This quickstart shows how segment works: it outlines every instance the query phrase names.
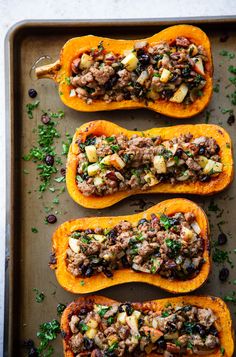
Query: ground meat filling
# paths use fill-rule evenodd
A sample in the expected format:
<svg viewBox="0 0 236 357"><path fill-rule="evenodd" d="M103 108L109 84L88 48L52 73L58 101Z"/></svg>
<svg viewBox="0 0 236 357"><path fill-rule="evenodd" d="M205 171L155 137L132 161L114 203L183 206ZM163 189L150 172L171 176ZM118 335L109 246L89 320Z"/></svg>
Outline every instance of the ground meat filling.
<svg viewBox="0 0 236 357"><path fill-rule="evenodd" d="M214 352L219 346L219 333L215 325L217 319L212 310L207 308L200 308L195 306L189 305L174 307L170 304L162 310L156 311L148 309L142 309L135 304L125 303L123 304L115 304L111 306L92 304L88 306L85 305L78 313L71 316L69 324L71 336L69 340L70 347L73 352L75 357L87 356L96 357L132 356L141 357L151 353L161 354L165 357L179 356L190 354L207 355Z"/></svg>
<svg viewBox="0 0 236 357"><path fill-rule="evenodd" d="M177 103L191 103L203 95L203 89L206 83L205 74L208 59L204 48L193 43L188 39L183 37L179 37L170 44L166 42L153 43L149 44L145 41L140 42L136 42L135 47L121 54L110 52L104 47L102 41L97 48L90 50L73 60L71 67L72 76L66 79L71 88L70 97L77 96L89 104L96 100L102 100L107 102L127 100L140 101L148 101L165 100Z"/></svg>
<svg viewBox="0 0 236 357"><path fill-rule="evenodd" d="M79 162L77 170L76 182L79 189L85 196L95 195L102 196L114 193L118 191L125 191L138 189L145 190L162 182L169 182L172 184L189 181L194 182L199 181L204 182L208 182L215 176L222 172L223 166L219 159L220 148L216 141L212 138L203 136L194 138L191 134L177 136L171 140L163 140L160 136L156 137L147 137L134 135L130 139L126 136L122 135L106 137L107 136L89 136L84 143L79 138L77 142L79 149L78 158Z"/></svg>
<svg viewBox="0 0 236 357"><path fill-rule="evenodd" d="M89 277L102 272L108 277L112 277L114 270L125 268L130 268L138 272L142 272L154 274L158 274L168 279L173 279L184 280L192 278L198 274L204 262L203 256L204 246L204 241L200 234L201 230L192 213L177 213L171 217L163 214L159 217L152 213L150 220L142 219L135 225L127 221L122 221L112 229L103 229L97 228L94 230L89 229L85 231L74 231L69 238L66 261L68 271L75 276Z"/></svg>

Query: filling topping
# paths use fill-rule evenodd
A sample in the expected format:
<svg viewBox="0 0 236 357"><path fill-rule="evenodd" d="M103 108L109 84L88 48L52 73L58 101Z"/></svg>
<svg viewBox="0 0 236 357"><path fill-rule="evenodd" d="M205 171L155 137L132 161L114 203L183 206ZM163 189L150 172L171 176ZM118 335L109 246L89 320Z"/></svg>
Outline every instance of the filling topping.
<svg viewBox="0 0 236 357"><path fill-rule="evenodd" d="M106 137L104 136L89 136L85 142L78 140L79 152L78 156L79 162L76 179L79 190L86 196L94 195L103 196L119 191L125 191L137 189L145 190L162 182L170 182L172 185L178 182L189 181L194 182L198 181L205 182L209 182L213 176L218 175L223 169L219 154L220 148L216 141L212 138L202 136L194 138L192 134L187 134L168 140L163 140L160 136L156 137L146 137L134 135L130 139L126 136L122 135Z"/></svg>
<svg viewBox="0 0 236 357"><path fill-rule="evenodd" d="M140 307L140 304L130 304L130 303L118 304L118 303L111 306L94 304L83 306L78 313L71 316L69 324L71 335L69 342L70 347L76 357L84 356L101 357L132 356L141 357L151 353L162 354L166 357L179 356L190 354L206 355L214 352L219 345L218 331L215 325L216 317L211 309L198 307L189 305L174 307L170 304L162 309L157 311Z"/></svg>
<svg viewBox="0 0 236 357"><path fill-rule="evenodd" d="M183 280L192 278L198 274L204 262L203 256L204 246L204 239L200 236L201 230L192 213L177 213L171 217L163 214L158 217L153 213L150 220L143 218L135 226L127 221L121 221L116 226L111 229L103 229L97 228L94 230L89 229L85 231L75 231L70 235L66 261L68 271L75 276L89 277L102 271L108 277L112 277L114 270L125 268L131 268L136 271L154 274L158 274L168 279L174 279Z"/></svg>
<svg viewBox="0 0 236 357"><path fill-rule="evenodd" d="M66 80L71 87L70 97L77 96L89 104L96 100L102 100L107 102L127 100L142 101L155 101L160 99L177 103L191 103L203 95L202 90L206 84L205 75L206 62L208 61L204 48L193 43L189 39L182 37L178 37L170 44L166 42L153 43L149 44L145 41L137 42L134 48L121 54L110 52L105 48L101 42L97 48L90 50L73 60L71 66L72 76Z"/></svg>

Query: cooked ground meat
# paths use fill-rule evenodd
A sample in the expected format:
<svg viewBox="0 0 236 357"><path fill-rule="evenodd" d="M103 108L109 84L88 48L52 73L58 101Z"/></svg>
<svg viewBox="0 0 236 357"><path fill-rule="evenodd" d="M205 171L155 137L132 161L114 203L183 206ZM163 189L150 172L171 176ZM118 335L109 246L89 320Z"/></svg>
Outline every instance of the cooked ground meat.
<svg viewBox="0 0 236 357"><path fill-rule="evenodd" d="M203 309L190 305L174 307L170 304L161 310L156 311L149 309L143 309L135 304L127 303L119 304L115 304L111 306L101 305L91 303L86 309L83 308L75 314L71 316L69 324L71 335L69 342L70 347L76 357L87 355L93 357L115 357L130 356L143 357L152 352L158 354L171 357L175 356L196 354L200 355L214 353L219 346L219 342L218 331L215 325L217 319L212 310L208 309ZM207 324L202 324L202 315L211 323ZM76 327L73 325L76 320Z"/></svg>
<svg viewBox="0 0 236 357"><path fill-rule="evenodd" d="M135 225L127 221L122 221L111 229L101 229L81 231L75 231L69 236L67 254L67 270L75 276L82 276L89 277L95 274L102 272L108 277L112 277L112 271L129 267L138 272L157 274L169 279L176 279L180 280L189 279L197 275L204 263L203 257L204 245L204 241L200 234L200 229L192 213L177 213L173 216L169 216L162 214L159 218L153 213L150 220L142 219Z"/></svg>
<svg viewBox="0 0 236 357"><path fill-rule="evenodd" d="M86 196L94 195L103 196L119 191L139 189L145 190L162 182L169 182L172 184L188 181L197 182L195 181L208 182L214 177L222 171L223 167L221 163L219 154L220 150L219 146L213 138L205 137L200 137L194 138L191 134L187 134L168 140L164 140L160 137L147 137L134 135L130 138L123 135L113 136L107 137L103 136L95 137L88 137L85 142L78 140L79 153L78 156L79 161L76 179L79 190Z"/></svg>
<svg viewBox="0 0 236 357"><path fill-rule="evenodd" d="M168 100L178 103L185 102L186 104L194 102L197 98L203 95L202 90L206 84L205 75L205 64L208 60L205 51L201 46L197 46L188 39L183 37L178 37L170 44L166 42L154 43L149 44L146 42L136 42L135 48L131 49L122 54L110 52L100 43L98 48L88 51L72 61L71 68L72 74L68 84L71 85L71 96L77 96L90 104L96 99L103 100L107 102L127 100L142 101Z"/></svg>

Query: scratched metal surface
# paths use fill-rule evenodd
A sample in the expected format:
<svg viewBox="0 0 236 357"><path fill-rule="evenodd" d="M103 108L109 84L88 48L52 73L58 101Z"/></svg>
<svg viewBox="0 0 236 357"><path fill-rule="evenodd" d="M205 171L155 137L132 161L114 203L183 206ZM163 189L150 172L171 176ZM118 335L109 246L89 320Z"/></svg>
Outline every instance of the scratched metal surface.
<svg viewBox="0 0 236 357"><path fill-rule="evenodd" d="M92 23L62 24L43 23L23 25L15 29L9 38L10 43L11 97L9 105L11 109L11 122L10 126L12 137L8 145L11 152L12 179L9 183L9 247L6 294L7 299L6 316L5 354L9 356L21 356L26 355L20 345L23 339L32 338L37 343L36 333L40 323L56 318L56 307L58 303L67 303L73 300L76 296L65 291L58 285L53 272L48 267L49 255L51 247L51 235L58 225L66 220L82 216L131 214L140 210L144 210L154 204L171 196L167 195L145 195L128 198L108 209L94 211L77 206L65 192L59 196L60 205L54 205L53 212L57 211L58 222L53 225L44 225L45 207L51 205L56 193L47 192L39 199L37 174L35 164L23 161L22 156L27 153L36 141L35 129L40 122L41 110L50 108L53 112L59 109L65 110L65 118L58 121L58 129L64 139L66 131L73 135L76 128L85 122L96 119L107 119L127 128L142 130L158 126L193 123L204 123L209 116L209 123L220 124L230 132L231 136L235 141L236 123L231 126L227 124L228 114L222 114L222 109L231 109L230 100L225 96L233 91L233 86L229 86L227 69L230 64L235 64L235 59L230 60L219 54L222 49L236 53L236 35L234 22L214 24L211 20L200 22L210 37L212 45L215 71L214 76L215 84L219 83L219 92L215 92L208 109L193 119L181 120L170 119L147 110L137 110L95 113L80 113L67 108L60 102L55 84L48 80L37 81L33 75L32 68L39 58L50 56L41 63L48 63L57 59L62 45L71 37L90 33L107 37L128 38L143 38L160 31L160 22L130 22L117 24L108 23L95 25ZM236 184L234 182L228 190L211 198L205 197L189 197L206 209L210 221L212 242L217 239L220 229L228 235L228 242L224 249L231 251L230 258L235 262L236 256L233 251L236 246L234 235L236 230L235 209ZM169 295L156 287L134 283L105 289L99 293L118 300L144 300L164 297ZM209 294L223 297L236 289L232 283L236 276L235 271L230 268L230 277L227 283L220 283L218 275L220 267L213 263L213 270L207 283L195 294ZM26 113L25 106L30 100L27 93L31 86L37 90L40 103L39 109L34 112L34 118L29 120ZM33 288L37 288L47 296L42 304L36 303ZM63 356L61 341L59 337L53 345L55 349L55 356ZM219 210L213 212L207 209L213 199ZM61 154L61 140L57 140L56 152ZM236 321L234 314L236 307L230 305L235 327ZM32 233L31 227L36 227L39 233ZM56 182L54 187L61 187ZM25 169L30 174L24 174ZM162 20L161 25L166 25Z"/></svg>

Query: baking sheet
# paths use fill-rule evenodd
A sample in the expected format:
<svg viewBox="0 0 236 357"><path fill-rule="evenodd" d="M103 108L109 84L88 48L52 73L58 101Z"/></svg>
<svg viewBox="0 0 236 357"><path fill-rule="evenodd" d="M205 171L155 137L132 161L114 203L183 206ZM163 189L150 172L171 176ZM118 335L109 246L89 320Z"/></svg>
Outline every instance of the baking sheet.
<svg viewBox="0 0 236 357"><path fill-rule="evenodd" d="M53 212L57 211L57 224L45 226L44 219L46 215L44 206L50 206L55 195L49 191L39 198L37 174L35 164L21 160L36 141L35 129L40 122L41 109L56 111L61 108L65 113L65 118L58 121L58 130L64 139L66 131L73 135L76 128L85 122L97 119L107 119L127 128L142 130L158 126L206 122L220 124L229 131L233 140L235 140L236 123L231 126L227 125L228 113L222 115L222 109L232 108L226 94L232 92L232 86L226 89L230 75L227 71L229 64L235 65L235 59L229 59L219 54L221 50L227 50L236 54L236 18L221 19L209 18L208 19L164 20L128 20L66 22L46 21L25 22L14 27L10 32L6 40L6 63L9 79L7 86L7 183L7 232L5 328L4 356L22 356L26 355L21 346L23 340L31 338L37 343L36 333L41 323L57 318L56 307L58 303L67 303L73 300L76 296L65 291L57 284L54 273L48 267L49 255L51 248L51 235L58 225L69 219L85 216L93 216L130 214L143 210L160 201L177 195L145 195L128 198L110 208L96 211L77 206L66 192L60 195L58 206L54 205ZM138 110L92 113L79 113L63 106L59 98L55 84L49 80L36 80L31 71L38 59L45 58L41 63L52 62L58 58L61 47L71 37L89 34L117 38L142 38L150 36L164 27L178 23L196 23L207 32L211 40L215 67L214 79L219 85L219 92L214 92L213 98L207 110L193 119L181 120L170 119L153 112L145 110ZM208 214L212 232L211 236L213 241L217 239L220 229L228 235L228 242L225 248L230 254L231 261L236 262L234 232L236 231L235 204L236 185L234 182L228 190L213 197L188 197L202 206ZM118 300L145 300L170 296L156 287L143 284L132 283L105 289L99 293ZM232 283L236 278L235 270L231 268L228 282L220 283L218 276L220 266L214 264L212 274L204 287L198 290L195 294L209 294L223 297L233 292L236 286ZM39 107L34 113L34 118L29 120L24 106L31 101L28 95L28 89L33 87L38 91ZM45 293L45 300L40 304L36 302L33 287ZM61 341L59 337L54 344L55 356L63 356ZM230 304L235 327L236 323L235 315L236 305ZM56 151L61 154L61 140L58 140ZM38 234L31 231L32 226L38 228ZM26 175L24 170L30 171Z"/></svg>

